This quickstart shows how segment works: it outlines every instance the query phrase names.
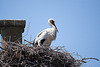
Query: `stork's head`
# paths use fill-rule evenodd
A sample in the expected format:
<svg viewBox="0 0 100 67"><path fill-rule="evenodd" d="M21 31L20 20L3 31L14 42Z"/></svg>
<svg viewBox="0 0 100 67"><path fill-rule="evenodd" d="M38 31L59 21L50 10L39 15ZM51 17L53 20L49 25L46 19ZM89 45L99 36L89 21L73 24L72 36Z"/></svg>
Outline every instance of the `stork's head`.
<svg viewBox="0 0 100 67"><path fill-rule="evenodd" d="M49 25L57 30L58 33L58 30L55 24L55 20L53 19L49 19L48 21Z"/></svg>

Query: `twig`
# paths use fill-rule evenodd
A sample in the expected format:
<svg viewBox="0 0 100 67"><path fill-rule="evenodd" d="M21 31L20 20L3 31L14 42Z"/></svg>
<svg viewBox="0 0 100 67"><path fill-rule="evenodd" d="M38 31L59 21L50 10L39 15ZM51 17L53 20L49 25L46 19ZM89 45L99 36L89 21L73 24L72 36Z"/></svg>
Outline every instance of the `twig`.
<svg viewBox="0 0 100 67"><path fill-rule="evenodd" d="M99 61L99 59L95 58L83 58L80 60L75 60L78 61L83 62L84 63L88 63L84 60L93 59Z"/></svg>
<svg viewBox="0 0 100 67"><path fill-rule="evenodd" d="M28 60L23 60L29 63L34 65L34 63Z"/></svg>
<svg viewBox="0 0 100 67"><path fill-rule="evenodd" d="M82 61L90 59L93 59L99 61L99 59L95 58L83 58Z"/></svg>
<svg viewBox="0 0 100 67"><path fill-rule="evenodd" d="M21 46L21 44L19 45L20 44L13 42L9 42L8 40L7 44L8 42L11 46L13 44L14 45Z"/></svg>
<svg viewBox="0 0 100 67"><path fill-rule="evenodd" d="M30 42L24 39L24 41L29 42L27 43L34 44Z"/></svg>
<svg viewBox="0 0 100 67"><path fill-rule="evenodd" d="M5 44L8 45L7 42L0 42L1 44Z"/></svg>
<svg viewBox="0 0 100 67"><path fill-rule="evenodd" d="M28 35L28 33L29 27L31 22L30 21L28 26L26 35L25 34L22 38L26 36Z"/></svg>
<svg viewBox="0 0 100 67"><path fill-rule="evenodd" d="M6 43L1 42L0 43L2 44L4 44L9 45L5 42ZM0 47L1 49L6 50L5 48Z"/></svg>
<svg viewBox="0 0 100 67"><path fill-rule="evenodd" d="M5 49L1 47L0 46L1 49L5 50L7 49Z"/></svg>

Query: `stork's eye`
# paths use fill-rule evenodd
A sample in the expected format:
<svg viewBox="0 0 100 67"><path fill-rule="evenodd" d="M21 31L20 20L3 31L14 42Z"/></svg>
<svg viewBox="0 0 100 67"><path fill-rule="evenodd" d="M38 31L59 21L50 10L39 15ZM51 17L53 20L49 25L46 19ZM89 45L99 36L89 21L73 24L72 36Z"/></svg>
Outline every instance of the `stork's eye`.
<svg viewBox="0 0 100 67"><path fill-rule="evenodd" d="M54 24L54 20L50 20L51 23Z"/></svg>

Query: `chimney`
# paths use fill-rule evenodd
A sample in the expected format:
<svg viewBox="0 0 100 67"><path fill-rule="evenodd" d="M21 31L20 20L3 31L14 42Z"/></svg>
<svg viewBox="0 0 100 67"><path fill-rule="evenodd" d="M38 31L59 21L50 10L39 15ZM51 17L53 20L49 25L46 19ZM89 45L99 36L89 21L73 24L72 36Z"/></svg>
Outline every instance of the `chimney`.
<svg viewBox="0 0 100 67"><path fill-rule="evenodd" d="M0 20L0 28L1 40L2 44L1 42L1 46L3 49L6 45L7 44L3 44L8 41L12 42L16 42L14 41L22 43L22 37L21 39L22 35L22 34L24 31L25 26L26 22L25 20Z"/></svg>

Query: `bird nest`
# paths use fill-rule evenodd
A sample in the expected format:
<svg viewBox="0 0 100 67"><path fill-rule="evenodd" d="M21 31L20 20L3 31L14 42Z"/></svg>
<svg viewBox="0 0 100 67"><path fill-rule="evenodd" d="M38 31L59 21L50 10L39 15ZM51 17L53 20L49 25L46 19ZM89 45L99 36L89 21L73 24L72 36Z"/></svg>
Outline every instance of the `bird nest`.
<svg viewBox="0 0 100 67"><path fill-rule="evenodd" d="M70 54L70 53L64 51L56 48L54 49L49 48L41 46L40 47L28 46L25 44L18 44L13 42L9 42L9 44L8 42L6 48L2 48L2 50L0 54L0 67L80 67L81 63L81 61L77 60L74 59Z"/></svg>

